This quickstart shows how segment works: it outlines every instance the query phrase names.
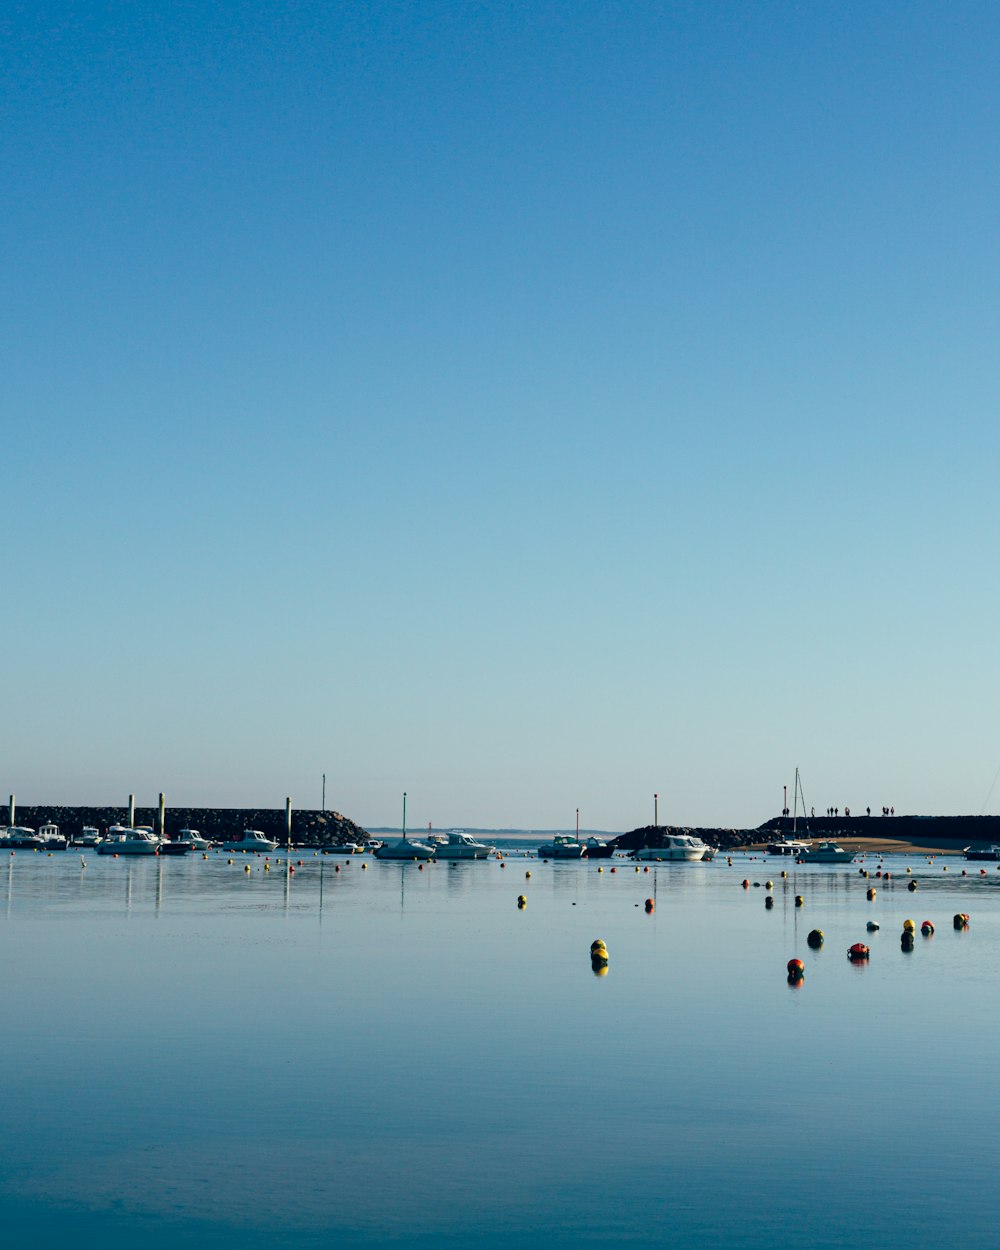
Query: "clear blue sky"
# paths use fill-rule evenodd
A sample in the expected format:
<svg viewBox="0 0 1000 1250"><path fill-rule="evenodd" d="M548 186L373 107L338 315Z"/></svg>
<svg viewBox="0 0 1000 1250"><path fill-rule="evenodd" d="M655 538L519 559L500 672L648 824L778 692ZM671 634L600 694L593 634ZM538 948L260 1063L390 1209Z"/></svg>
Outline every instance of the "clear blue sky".
<svg viewBox="0 0 1000 1250"><path fill-rule="evenodd" d="M398 824L403 790L412 824L544 827L630 828L653 818L691 824L754 825L777 811L798 764L809 803L929 813L1000 811L1000 785L986 801L1000 759L997 572L1000 367L1000 9L988 3L661 3L570 0L524 3L40 3L0 14L2 89L3 662L0 785L24 802L152 802L161 788L174 805L318 806L325 771L328 804L366 825Z"/></svg>

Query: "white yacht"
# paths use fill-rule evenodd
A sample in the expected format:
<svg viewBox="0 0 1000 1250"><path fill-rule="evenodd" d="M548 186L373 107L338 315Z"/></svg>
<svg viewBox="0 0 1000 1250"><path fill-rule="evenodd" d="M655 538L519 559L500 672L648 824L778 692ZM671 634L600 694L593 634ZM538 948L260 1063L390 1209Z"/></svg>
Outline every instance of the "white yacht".
<svg viewBox="0 0 1000 1250"><path fill-rule="evenodd" d="M68 839L60 833L59 826L53 823L47 823L39 826L38 835L44 845L42 849L51 850L65 850L68 846Z"/></svg>
<svg viewBox="0 0 1000 1250"><path fill-rule="evenodd" d="M808 863L842 863L851 862L854 857L854 853L843 848L833 841L822 841L815 847L811 847L801 852L798 857L802 861Z"/></svg>
<svg viewBox="0 0 1000 1250"><path fill-rule="evenodd" d="M555 834L551 842L538 847L537 854L540 858L551 859L578 859L582 857L586 848L577 838L567 834Z"/></svg>
<svg viewBox="0 0 1000 1250"><path fill-rule="evenodd" d="M90 826L83 826L80 833L70 839L70 845L74 846L89 847L96 847L100 841L100 832L98 828Z"/></svg>
<svg viewBox="0 0 1000 1250"><path fill-rule="evenodd" d="M636 860L653 861L677 861L698 862L710 857L711 848L700 838L691 833L664 833L663 838L663 845L656 847L647 846L636 850L631 857Z"/></svg>
<svg viewBox="0 0 1000 1250"><path fill-rule="evenodd" d="M106 837L97 845L97 853L101 855L155 855L159 847L159 839L147 827L129 828L119 825L109 827Z"/></svg>
<svg viewBox="0 0 1000 1250"><path fill-rule="evenodd" d="M44 844L34 828L11 825L0 831L0 846L12 849L41 849Z"/></svg>
<svg viewBox="0 0 1000 1250"><path fill-rule="evenodd" d="M784 837L768 844L766 849L768 855L783 855L798 858L802 851L810 849L811 843L797 840L788 837Z"/></svg>
<svg viewBox="0 0 1000 1250"><path fill-rule="evenodd" d="M447 837L437 843L435 849L435 857L442 860L474 860L485 859L493 852L494 848L476 840L470 835L460 830L454 830L449 833Z"/></svg>
<svg viewBox="0 0 1000 1250"><path fill-rule="evenodd" d="M435 849L427 844L417 841L407 839L405 835L400 841L393 843L385 843L374 852L375 856L381 860L428 860L435 857Z"/></svg>
<svg viewBox="0 0 1000 1250"><path fill-rule="evenodd" d="M224 841L221 845L222 851L235 852L274 852L278 846L277 842L268 838L263 832L256 830L244 830L242 838L238 840Z"/></svg>
<svg viewBox="0 0 1000 1250"><path fill-rule="evenodd" d="M358 843L352 842L344 842L346 843L332 844L328 845L322 848L323 853L328 855L343 856L362 854L364 853L364 847Z"/></svg>
<svg viewBox="0 0 1000 1250"><path fill-rule="evenodd" d="M210 841L201 835L198 830L188 829L182 829L179 834L179 840L188 843L192 850L201 851L206 851L210 849L211 845Z"/></svg>

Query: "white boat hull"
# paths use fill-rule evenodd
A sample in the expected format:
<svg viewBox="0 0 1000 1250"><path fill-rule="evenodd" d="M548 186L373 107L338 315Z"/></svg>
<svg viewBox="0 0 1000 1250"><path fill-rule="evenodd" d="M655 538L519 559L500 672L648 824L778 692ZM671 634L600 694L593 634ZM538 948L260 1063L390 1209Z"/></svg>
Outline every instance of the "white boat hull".
<svg viewBox="0 0 1000 1250"><path fill-rule="evenodd" d="M400 861L427 860L434 858L435 852L431 847L419 842L408 840L402 840L395 843L382 845L375 852L376 859L385 860L396 860Z"/></svg>

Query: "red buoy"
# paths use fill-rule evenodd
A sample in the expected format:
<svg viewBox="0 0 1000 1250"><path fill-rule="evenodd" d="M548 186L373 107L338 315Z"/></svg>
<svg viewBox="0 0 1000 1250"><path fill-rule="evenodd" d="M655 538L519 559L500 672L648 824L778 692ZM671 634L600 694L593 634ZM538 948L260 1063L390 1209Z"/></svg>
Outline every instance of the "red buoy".
<svg viewBox="0 0 1000 1250"><path fill-rule="evenodd" d="M655 907L655 901L651 898L647 898L644 905L647 913L651 913Z"/></svg>
<svg viewBox="0 0 1000 1250"><path fill-rule="evenodd" d="M868 947L861 943L856 943L848 949L848 957L853 962L858 962L868 960L870 956L870 951Z"/></svg>

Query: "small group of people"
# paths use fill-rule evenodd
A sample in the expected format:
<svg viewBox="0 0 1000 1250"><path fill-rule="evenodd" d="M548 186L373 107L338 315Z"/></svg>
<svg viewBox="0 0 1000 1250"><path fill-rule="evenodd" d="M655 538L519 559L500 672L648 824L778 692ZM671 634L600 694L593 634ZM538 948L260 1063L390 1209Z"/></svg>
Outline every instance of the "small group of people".
<svg viewBox="0 0 1000 1250"><path fill-rule="evenodd" d="M828 807L826 810L826 817L836 817L840 815L840 807ZM882 806L882 816L895 816L895 810L894 805L890 806ZM787 805L782 812L782 817L787 817L791 814ZM844 816L849 818L851 814L850 808L845 806L844 811ZM866 814L869 818L871 814L871 806L866 807ZM811 817L815 818L815 807L811 808Z"/></svg>

